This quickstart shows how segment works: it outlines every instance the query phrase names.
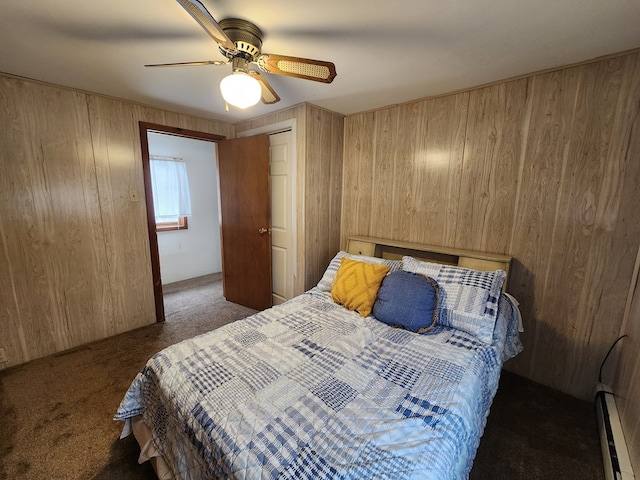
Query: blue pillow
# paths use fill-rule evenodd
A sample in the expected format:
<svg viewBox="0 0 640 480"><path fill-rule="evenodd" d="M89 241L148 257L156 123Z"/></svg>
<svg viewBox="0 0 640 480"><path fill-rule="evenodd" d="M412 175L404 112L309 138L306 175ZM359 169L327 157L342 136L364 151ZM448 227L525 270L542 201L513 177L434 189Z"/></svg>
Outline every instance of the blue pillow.
<svg viewBox="0 0 640 480"><path fill-rule="evenodd" d="M384 279L373 307L373 315L379 320L389 325L400 327L418 333L423 333L435 325L438 313L438 306L439 286L435 280L423 275L405 271L399 271L388 274Z"/></svg>

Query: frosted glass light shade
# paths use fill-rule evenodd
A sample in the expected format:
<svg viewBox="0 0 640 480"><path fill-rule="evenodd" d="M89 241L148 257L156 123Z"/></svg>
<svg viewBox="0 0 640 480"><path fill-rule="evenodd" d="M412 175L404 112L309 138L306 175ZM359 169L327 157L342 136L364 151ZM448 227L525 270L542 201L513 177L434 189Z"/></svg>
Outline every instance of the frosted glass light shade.
<svg viewBox="0 0 640 480"><path fill-rule="evenodd" d="M257 104L261 97L261 87L259 82L254 78L243 72L235 72L222 79L220 86L221 94L227 103L238 108L244 109Z"/></svg>

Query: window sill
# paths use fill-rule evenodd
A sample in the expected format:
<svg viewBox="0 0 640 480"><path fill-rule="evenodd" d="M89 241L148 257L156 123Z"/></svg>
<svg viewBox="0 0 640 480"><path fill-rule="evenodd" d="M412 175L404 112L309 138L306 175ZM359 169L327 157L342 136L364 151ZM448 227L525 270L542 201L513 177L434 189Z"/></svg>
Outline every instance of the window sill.
<svg viewBox="0 0 640 480"><path fill-rule="evenodd" d="M179 230L188 230L188 224L187 217L179 217L177 221L173 222L164 222L156 223L156 232L172 231Z"/></svg>

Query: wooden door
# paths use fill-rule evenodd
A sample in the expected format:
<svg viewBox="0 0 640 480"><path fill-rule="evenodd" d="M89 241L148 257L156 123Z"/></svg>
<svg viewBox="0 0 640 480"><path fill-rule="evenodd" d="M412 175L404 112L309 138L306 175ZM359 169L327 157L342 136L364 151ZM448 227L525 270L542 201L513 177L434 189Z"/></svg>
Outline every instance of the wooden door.
<svg viewBox="0 0 640 480"><path fill-rule="evenodd" d="M218 143L218 159L221 225L222 262L224 295L227 300L258 310L262 310L272 305L269 168L269 139L267 135L256 136L222 141Z"/></svg>

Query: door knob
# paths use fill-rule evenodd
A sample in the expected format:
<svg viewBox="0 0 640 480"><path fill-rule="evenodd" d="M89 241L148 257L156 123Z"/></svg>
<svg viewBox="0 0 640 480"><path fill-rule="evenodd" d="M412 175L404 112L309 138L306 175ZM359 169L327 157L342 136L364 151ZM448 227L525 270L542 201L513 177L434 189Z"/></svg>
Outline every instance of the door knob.
<svg viewBox="0 0 640 480"><path fill-rule="evenodd" d="M269 232L270 229L264 228L260 228L258 231L258 232L260 235L264 235L265 233Z"/></svg>

